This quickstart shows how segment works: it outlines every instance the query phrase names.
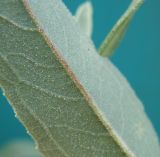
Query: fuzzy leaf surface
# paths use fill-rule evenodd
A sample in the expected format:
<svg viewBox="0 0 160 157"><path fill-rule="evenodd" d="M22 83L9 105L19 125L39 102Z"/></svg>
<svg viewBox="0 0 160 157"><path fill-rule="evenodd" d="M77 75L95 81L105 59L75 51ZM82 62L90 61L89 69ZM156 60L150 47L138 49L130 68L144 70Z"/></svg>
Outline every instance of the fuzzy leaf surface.
<svg viewBox="0 0 160 157"><path fill-rule="evenodd" d="M0 85L18 117L25 126L36 142L40 151L47 157L142 157L159 157L160 153L158 140L150 122L145 115L142 105L125 79L109 60L98 55L91 42L81 30L70 13L61 0L23 0L6 0L0 2Z"/></svg>

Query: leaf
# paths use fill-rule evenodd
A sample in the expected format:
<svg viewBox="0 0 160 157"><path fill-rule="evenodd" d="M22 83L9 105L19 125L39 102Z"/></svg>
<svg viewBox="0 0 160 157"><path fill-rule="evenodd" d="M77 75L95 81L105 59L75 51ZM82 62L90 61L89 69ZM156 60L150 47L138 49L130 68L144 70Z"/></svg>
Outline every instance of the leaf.
<svg viewBox="0 0 160 157"><path fill-rule="evenodd" d="M34 145L31 141L25 140L17 140L13 141L7 144L0 149L0 156L3 157L41 157L41 155L34 149Z"/></svg>
<svg viewBox="0 0 160 157"><path fill-rule="evenodd" d="M93 9L92 5L90 1L87 1L85 2L79 6L76 12L75 17L79 24L81 28L86 34L86 36L87 34L89 38L90 37L92 36L93 22Z"/></svg>
<svg viewBox="0 0 160 157"><path fill-rule="evenodd" d="M99 53L100 55L105 57L106 56L111 56L114 51L119 45L121 41L125 34L129 24L131 21L134 15L139 8L143 2L145 0L132 0L132 2L128 9L127 10L114 26L111 31L107 36L101 45L99 49Z"/></svg>
<svg viewBox="0 0 160 157"><path fill-rule="evenodd" d="M145 113L141 103L126 80L109 60L98 55L95 50L91 42L79 28L72 15L60 0L25 0L23 1L11 0L0 1L0 27L1 33L0 48L0 85L18 117L25 126L36 142L40 151L47 157L144 157L160 157L160 152L158 139L152 126Z"/></svg>

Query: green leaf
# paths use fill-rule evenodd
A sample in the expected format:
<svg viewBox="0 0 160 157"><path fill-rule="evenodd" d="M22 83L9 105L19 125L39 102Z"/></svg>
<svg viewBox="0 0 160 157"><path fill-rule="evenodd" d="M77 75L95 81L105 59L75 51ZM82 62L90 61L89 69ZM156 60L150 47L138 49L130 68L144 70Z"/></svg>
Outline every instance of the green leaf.
<svg viewBox="0 0 160 157"><path fill-rule="evenodd" d="M145 113L141 103L126 80L109 60L98 55L94 47L91 42L81 30L71 14L60 0L26 0L22 1L18 0L6 0L0 2L0 61L0 85L18 117L25 126L36 142L39 150L47 157L144 157L160 157L160 152L158 139L152 126Z"/></svg>
<svg viewBox="0 0 160 157"><path fill-rule="evenodd" d="M34 149L34 145L31 141L27 140L16 140L14 141L13 141L0 148L0 156L3 157L42 157L39 152Z"/></svg>
<svg viewBox="0 0 160 157"><path fill-rule="evenodd" d="M75 17L81 28L86 34L89 38L90 37L92 36L93 22L93 9L92 5L90 1L87 1L85 2L79 6L76 12Z"/></svg>
<svg viewBox="0 0 160 157"><path fill-rule="evenodd" d="M105 57L106 55L107 57L111 56L114 51L119 45L121 41L125 34L129 24L131 21L134 15L139 8L143 2L145 0L132 0L132 2L125 13L122 16L117 22L114 26L111 31L107 36L101 45L99 49L99 53L100 55Z"/></svg>

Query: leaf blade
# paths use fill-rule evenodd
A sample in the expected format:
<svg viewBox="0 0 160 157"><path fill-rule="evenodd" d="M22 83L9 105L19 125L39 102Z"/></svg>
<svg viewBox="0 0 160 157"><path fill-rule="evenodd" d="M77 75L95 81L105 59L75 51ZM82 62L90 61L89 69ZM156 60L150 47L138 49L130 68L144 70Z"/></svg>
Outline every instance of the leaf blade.
<svg viewBox="0 0 160 157"><path fill-rule="evenodd" d="M15 112L22 122L23 122L30 133L38 143L40 151L47 156L62 156L66 157L74 155L77 156L81 156L82 151L85 156L92 156L98 154L102 151L102 153L107 154L106 149L103 153L103 150L109 147L108 142L102 145L103 141L108 135L102 125L94 125L99 122L95 115L91 110L86 101L70 79L64 69L48 47L45 42L37 31L22 29L10 21L6 21L6 19L1 18L1 26L3 41L1 39L1 53L0 61L1 69L0 82L5 91L6 96L10 101L14 108ZM88 147L87 142L85 145L85 138L87 135L90 137L89 144L92 143L92 147L93 151L88 151L84 148ZM73 147L76 142L77 136L84 145L83 147L78 147L78 142L76 148ZM10 73L15 76L16 80L1 74L5 70L7 74ZM115 142L111 139L110 143L117 148L115 152L119 151L120 154L123 154ZM67 82L59 94L59 86L65 81ZM14 38L17 39L16 42L12 38L8 39L7 45L2 42L7 42L7 38L12 36L12 34L15 34ZM62 82L54 83L52 79L60 80L60 78L63 78ZM83 97L80 99L73 99L73 96ZM96 148L95 146L95 141L101 145ZM70 138L76 141L70 143ZM54 77L55 74L59 74L57 78ZM73 120L73 115L78 118ZM74 124L73 129L69 124ZM61 106L64 110L61 114ZM110 155L116 153L111 151ZM65 122L66 117L69 121ZM60 119L61 123L56 122ZM8 69L5 69L7 63ZM71 136L65 137L66 134ZM69 102L65 100L69 98ZM41 116L45 111L45 115ZM12 51L9 50L12 46ZM55 106L52 108L52 103ZM69 155L65 152L68 151ZM64 127L64 121L66 126ZM74 122L76 119L77 123ZM66 128L62 129L62 127Z"/></svg>
<svg viewBox="0 0 160 157"><path fill-rule="evenodd" d="M35 1L25 1L28 9L32 14L36 20L40 29L33 33L28 31L20 30L12 24L4 24L3 31L4 43L1 39L1 57L0 64L3 60L9 63L17 75L20 81L14 85L6 83L7 78L4 74L0 76L0 83L8 97L14 106L21 120L29 130L39 144L40 151L49 157L58 156L108 156L128 156L133 153L138 156L153 156L152 151L158 156L159 151L156 137L154 132L144 114L140 103L135 96L125 80L113 65L109 61L98 56L95 51L89 40L78 31L74 22L73 18L62 3L58 1L48 0L48 2L33 0ZM148 129L147 133L151 135L154 147L150 151L144 149L142 145L135 148L131 141L137 141L137 136L128 139L122 132L128 133L128 128L135 134L132 125L137 123L140 119L144 119L144 127ZM130 115L128 118L132 124L128 124L123 116L122 107L127 107L126 116ZM6 40L18 29L16 43L11 40ZM148 146L149 135L146 139L141 138L141 142ZM136 119L131 118L136 116L130 109L129 104L137 112ZM1 64L1 74L4 70L8 75L8 70ZM111 87L116 87L115 96L112 92ZM43 39L41 34L47 38L48 43ZM122 105L125 97L125 106ZM120 127L123 121L124 128ZM73 35L78 40L73 40ZM72 98L77 98L76 103ZM93 63L97 62L97 68ZM14 55L18 52L18 57ZM86 53L88 57L86 63ZM123 83L123 93L121 83ZM89 95L87 99L85 93ZM6 36L5 32L10 33ZM9 51L12 46L12 52ZM125 93L128 94L127 99ZM126 147L124 143L128 143ZM131 103L133 98L134 103ZM76 51L82 53L75 53ZM1 78L3 76L6 80ZM7 42L7 45L3 44ZM107 95L107 99L104 97ZM62 28L64 26L67 28Z"/></svg>

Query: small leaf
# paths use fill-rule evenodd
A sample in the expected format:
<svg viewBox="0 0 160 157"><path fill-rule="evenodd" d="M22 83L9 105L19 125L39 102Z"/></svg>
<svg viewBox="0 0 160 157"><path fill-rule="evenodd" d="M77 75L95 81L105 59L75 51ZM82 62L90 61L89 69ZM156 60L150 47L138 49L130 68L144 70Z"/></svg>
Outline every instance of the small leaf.
<svg viewBox="0 0 160 157"><path fill-rule="evenodd" d="M143 0L132 0L132 2L128 9L127 10L121 18L120 18L111 31L107 36L104 41L100 47L99 52L100 55L105 57L106 56L111 56L114 51L118 46L123 37L124 36L129 24L131 21L134 15L140 6L142 4Z"/></svg>
<svg viewBox="0 0 160 157"><path fill-rule="evenodd" d="M76 12L75 17L77 21L80 25L81 29L85 32L87 36L91 37L92 36L93 22L93 7L90 1L86 1L88 2L85 2L79 6Z"/></svg>

